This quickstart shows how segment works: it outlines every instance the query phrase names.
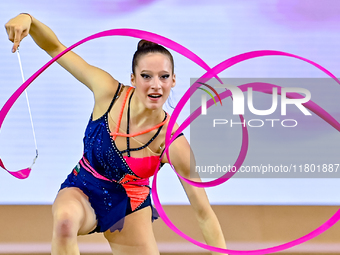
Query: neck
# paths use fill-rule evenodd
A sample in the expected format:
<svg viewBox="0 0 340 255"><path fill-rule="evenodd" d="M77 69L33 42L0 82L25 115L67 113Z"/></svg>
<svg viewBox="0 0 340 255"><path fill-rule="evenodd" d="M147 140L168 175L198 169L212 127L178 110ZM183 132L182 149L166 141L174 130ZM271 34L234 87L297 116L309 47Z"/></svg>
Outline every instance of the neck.
<svg viewBox="0 0 340 255"><path fill-rule="evenodd" d="M163 110L162 108L152 109L150 109L146 108L144 104L139 101L138 97L134 94L133 94L131 99L130 110L130 120L131 124L138 126L153 125L157 124L162 121L164 117Z"/></svg>

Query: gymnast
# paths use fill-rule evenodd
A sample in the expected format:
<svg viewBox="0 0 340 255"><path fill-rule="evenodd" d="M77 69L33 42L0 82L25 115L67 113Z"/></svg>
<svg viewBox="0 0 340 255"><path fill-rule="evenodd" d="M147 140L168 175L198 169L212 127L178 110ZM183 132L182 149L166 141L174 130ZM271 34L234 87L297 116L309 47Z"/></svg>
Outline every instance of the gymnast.
<svg viewBox="0 0 340 255"><path fill-rule="evenodd" d="M96 232L102 232L109 243L113 254L133 254L148 255L159 254L151 223L158 215L151 203L149 179L155 172L160 156L162 165L169 162L164 151L165 136L170 115L162 108L176 82L173 58L170 52L162 46L142 39L133 57L132 65L131 86L121 84L105 71L90 65L74 52L69 52L59 59L58 63L92 91L94 96L94 108L85 132L83 156L62 184L52 207L53 219L53 233L51 250L53 255L79 254L76 235L84 235ZM17 50L22 39L29 34L37 45L53 57L66 49L51 29L27 13L22 13L10 20L5 26L9 39L13 42L12 53ZM191 186L180 179L192 207L207 245L226 248L225 241L219 222L210 205L204 189ZM190 179L190 163L191 151L190 146L183 134L179 134L169 148L172 164L180 175ZM171 135L179 128L176 124Z"/></svg>

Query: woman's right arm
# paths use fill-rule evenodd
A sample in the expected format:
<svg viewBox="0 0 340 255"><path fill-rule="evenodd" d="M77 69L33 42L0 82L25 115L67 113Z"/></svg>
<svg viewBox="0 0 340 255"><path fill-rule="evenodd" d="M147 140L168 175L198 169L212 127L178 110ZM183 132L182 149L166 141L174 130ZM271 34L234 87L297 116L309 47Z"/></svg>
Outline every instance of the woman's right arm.
<svg viewBox="0 0 340 255"><path fill-rule="evenodd" d="M67 48L58 40L58 39L54 32L47 26L33 17L27 14L20 14L7 22L5 26L10 41L14 42L12 52L15 52L19 46L21 40L29 34L40 48L47 52L53 58ZM100 69L89 64L74 52L70 51L58 60L58 63L74 76L77 79L88 87L94 94L96 99L104 99L101 97L107 97L111 98L113 93L117 90L118 83L110 74Z"/></svg>

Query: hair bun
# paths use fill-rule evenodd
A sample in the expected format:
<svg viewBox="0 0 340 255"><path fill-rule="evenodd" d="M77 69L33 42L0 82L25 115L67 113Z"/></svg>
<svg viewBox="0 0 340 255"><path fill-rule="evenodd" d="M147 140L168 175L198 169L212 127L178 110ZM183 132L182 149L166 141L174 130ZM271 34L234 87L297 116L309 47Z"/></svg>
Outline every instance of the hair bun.
<svg viewBox="0 0 340 255"><path fill-rule="evenodd" d="M174 73L174 63L173 58L171 54L166 48L159 44L148 41L143 39L138 42L137 49L133 56L132 63L132 72L135 76L135 69L137 65L140 58L145 55L152 53L152 54L159 53L164 55L168 57L171 63L172 67L172 73Z"/></svg>
<svg viewBox="0 0 340 255"><path fill-rule="evenodd" d="M151 48L156 46L159 44L153 43L153 42L142 39L142 40L139 41L137 48L137 50L143 50L141 49Z"/></svg>

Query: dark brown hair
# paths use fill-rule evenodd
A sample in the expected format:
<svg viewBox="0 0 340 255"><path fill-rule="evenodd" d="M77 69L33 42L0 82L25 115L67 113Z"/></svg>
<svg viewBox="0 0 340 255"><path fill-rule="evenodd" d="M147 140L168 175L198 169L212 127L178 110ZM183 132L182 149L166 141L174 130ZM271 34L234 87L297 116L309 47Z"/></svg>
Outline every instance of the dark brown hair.
<svg viewBox="0 0 340 255"><path fill-rule="evenodd" d="M143 40L143 39L139 41L137 48L137 50L134 54L132 62L132 72L135 76L135 69L140 58L140 57L149 53L161 53L169 57L170 61L172 65L172 75L174 72L174 61L172 56L170 52L164 47L158 44L145 40Z"/></svg>

